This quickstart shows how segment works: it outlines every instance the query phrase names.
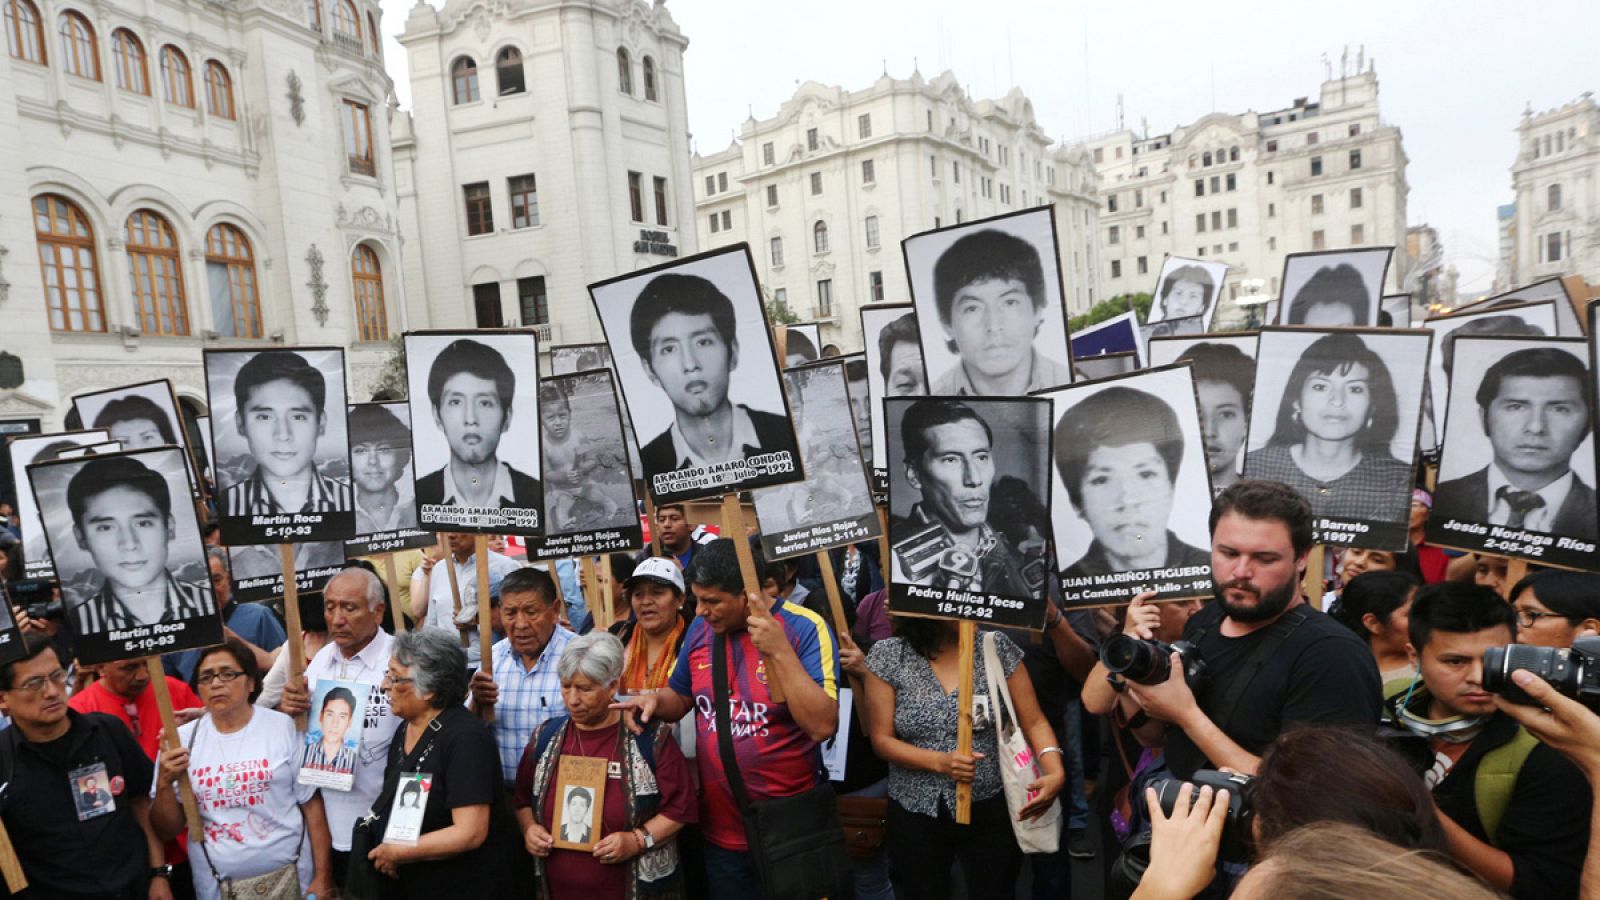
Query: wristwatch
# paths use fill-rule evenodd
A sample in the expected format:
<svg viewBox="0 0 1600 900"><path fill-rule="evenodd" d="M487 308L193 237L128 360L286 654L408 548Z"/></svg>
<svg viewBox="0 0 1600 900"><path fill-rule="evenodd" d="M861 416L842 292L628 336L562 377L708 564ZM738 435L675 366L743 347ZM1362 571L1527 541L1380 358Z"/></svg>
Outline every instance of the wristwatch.
<svg viewBox="0 0 1600 900"><path fill-rule="evenodd" d="M656 845L656 840L653 834L646 828L641 827L634 830L641 836L642 847L646 850L652 849Z"/></svg>
<svg viewBox="0 0 1600 900"><path fill-rule="evenodd" d="M174 870L172 864L164 864L164 865L152 867L148 870L148 877L153 878L157 877L171 879Z"/></svg>

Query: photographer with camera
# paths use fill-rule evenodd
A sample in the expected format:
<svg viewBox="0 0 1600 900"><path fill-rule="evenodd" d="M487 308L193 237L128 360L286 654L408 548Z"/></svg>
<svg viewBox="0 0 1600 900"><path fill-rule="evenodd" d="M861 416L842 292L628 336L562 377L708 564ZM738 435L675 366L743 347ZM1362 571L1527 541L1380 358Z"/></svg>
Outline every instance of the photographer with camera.
<svg viewBox="0 0 1600 900"><path fill-rule="evenodd" d="M1369 729L1378 723L1381 686L1373 656L1356 635L1306 602L1300 587L1313 535L1309 503L1283 483L1244 479L1223 491L1215 500L1210 519L1216 602L1193 615L1184 628L1185 652L1170 652L1167 667L1155 667L1141 678L1130 670L1123 677L1127 690L1150 717L1170 723L1165 745L1166 763L1176 776L1188 781L1199 768L1226 768L1253 774L1260 764L1259 754L1292 724L1313 723ZM1101 660L1107 660L1115 641L1108 643ZM1129 659L1146 655L1134 650Z"/></svg>
<svg viewBox="0 0 1600 900"><path fill-rule="evenodd" d="M1591 793L1579 769L1498 709L1492 691L1505 689L1503 663L1517 669L1525 659L1559 652L1522 646L1505 649L1516 637L1516 613L1498 594L1482 586L1447 583L1422 587L1408 616L1410 641L1419 671L1416 681L1386 699L1386 714L1392 723L1426 740L1433 762L1424 779L1430 787L1451 856L1498 889L1518 898L1572 897L1577 892L1590 814Z"/></svg>

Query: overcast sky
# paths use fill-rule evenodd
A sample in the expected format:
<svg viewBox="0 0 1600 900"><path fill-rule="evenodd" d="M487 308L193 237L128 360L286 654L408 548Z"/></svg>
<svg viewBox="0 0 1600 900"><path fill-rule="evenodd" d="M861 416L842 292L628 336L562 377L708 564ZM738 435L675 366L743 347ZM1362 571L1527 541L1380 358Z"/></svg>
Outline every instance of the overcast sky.
<svg viewBox="0 0 1600 900"><path fill-rule="evenodd" d="M686 59L689 124L700 152L724 149L747 116L768 117L807 79L859 90L886 70L900 78L918 68L927 79L950 68L976 99L999 97L1015 84L1025 91L1045 132L1059 141L1117 128L1117 97L1122 95L1125 125L1158 134L1212 112L1269 111L1318 94L1326 55L1337 74L1341 52L1348 45L1352 69L1361 44L1376 62L1382 119L1401 128L1409 165L1408 222L1438 228L1448 261L1460 269L1462 294L1489 290L1497 253L1495 209L1511 200L1509 168L1516 153L1515 129L1523 109L1549 110L1600 87L1595 41L1600 32L1600 3L1595 0L1412 2L1353 0L1318 6L1336 15L1316 16L1303 2L1071 3L1047 0L920 0L913 2L811 0L801 3L669 0L668 8L690 41ZM404 53L393 40L414 0L383 0L389 37L385 55L403 105L410 106Z"/></svg>

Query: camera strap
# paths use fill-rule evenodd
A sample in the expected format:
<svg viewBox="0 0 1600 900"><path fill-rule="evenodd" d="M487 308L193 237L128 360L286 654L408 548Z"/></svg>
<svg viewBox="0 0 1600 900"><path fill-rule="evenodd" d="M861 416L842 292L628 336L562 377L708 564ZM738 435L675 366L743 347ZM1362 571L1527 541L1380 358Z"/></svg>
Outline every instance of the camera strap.
<svg viewBox="0 0 1600 900"><path fill-rule="evenodd" d="M1288 638L1309 616L1307 604L1303 603L1288 611L1269 627L1266 637L1261 640L1228 682L1216 715L1212 720L1226 733L1234 713L1245 692L1264 665ZM1197 646L1206 633L1197 634L1194 642Z"/></svg>

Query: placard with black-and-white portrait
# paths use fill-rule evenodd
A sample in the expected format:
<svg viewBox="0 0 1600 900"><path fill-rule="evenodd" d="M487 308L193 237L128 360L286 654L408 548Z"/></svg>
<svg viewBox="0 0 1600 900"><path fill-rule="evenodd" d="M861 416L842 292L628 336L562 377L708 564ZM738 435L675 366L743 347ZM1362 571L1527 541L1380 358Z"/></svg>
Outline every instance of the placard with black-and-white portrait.
<svg viewBox="0 0 1600 900"><path fill-rule="evenodd" d="M196 429L201 441L201 457L196 460L198 468L205 479L214 479L215 460L210 427L210 415L195 417ZM192 447L191 456L195 455Z"/></svg>
<svg viewBox="0 0 1600 900"><path fill-rule="evenodd" d="M1436 350L1431 359L1428 372L1428 406L1425 414L1422 445L1424 451L1435 451L1445 430L1449 388L1454 367L1454 348L1458 338L1489 335L1502 335L1532 337L1557 336L1557 321L1554 303L1550 300L1429 318L1422 325L1434 333Z"/></svg>
<svg viewBox="0 0 1600 900"><path fill-rule="evenodd" d="M1076 381L1092 381L1126 374L1136 371L1139 367L1139 355L1130 351L1103 354L1098 356L1075 359L1073 366Z"/></svg>
<svg viewBox="0 0 1600 900"><path fill-rule="evenodd" d="M1412 301L1411 294L1385 294L1380 299L1380 308L1378 326L1385 327L1407 329L1411 327L1412 319Z"/></svg>
<svg viewBox="0 0 1600 900"><path fill-rule="evenodd" d="M1150 347L1150 366L1158 367L1180 362L1188 362L1193 372L1207 466L1214 494L1239 481L1251 410L1256 368L1257 335L1251 332L1153 340Z"/></svg>
<svg viewBox="0 0 1600 900"><path fill-rule="evenodd" d="M589 285L589 290L606 335L626 406L639 441L643 474L655 504L678 502L803 479L802 465L779 374L779 364L747 245L740 244Z"/></svg>
<svg viewBox="0 0 1600 900"><path fill-rule="evenodd" d="M348 395L342 348L299 347L261 350L206 350L204 358L215 457L213 461L219 523L225 545L265 544L348 539L354 532L355 518L350 481L349 445L345 416Z"/></svg>
<svg viewBox="0 0 1600 900"><path fill-rule="evenodd" d="M284 579L281 561L281 545L228 546L231 594L236 603L270 599L284 594ZM343 541L293 544L292 555L295 583L299 592L318 591L346 565L346 555Z"/></svg>
<svg viewBox="0 0 1600 900"><path fill-rule="evenodd" d="M110 440L109 431L101 428L60 433L16 436L9 438L8 447L17 502L16 509L21 534L24 577L30 579L48 579L55 576L55 569L50 554L50 548L39 513L39 508L26 473L28 465L61 459L63 453L79 448L105 443Z"/></svg>
<svg viewBox="0 0 1600 900"><path fill-rule="evenodd" d="M902 241L912 300L915 306L930 394L957 396L1017 396L1070 383L1071 375L1053 208L1044 206L917 234Z"/></svg>
<svg viewBox="0 0 1600 900"><path fill-rule="evenodd" d="M127 450L161 446L177 446L187 450L194 465L194 456L170 381L163 379L77 395L72 400L73 407L85 427L105 429Z"/></svg>
<svg viewBox="0 0 1600 900"><path fill-rule="evenodd" d="M783 373L806 474L805 481L752 491L756 514L760 523L762 550L767 559L788 558L877 538L881 530L857 439L844 363L835 359L789 369Z"/></svg>
<svg viewBox="0 0 1600 900"><path fill-rule="evenodd" d="M79 663L94 664L220 644L224 633L190 491L189 460L180 447L159 447L102 456L38 463L27 470L40 509Z"/></svg>
<svg viewBox="0 0 1600 900"><path fill-rule="evenodd" d="M1188 317L1141 325L1138 330L1139 340L1139 348L1136 358L1140 360L1147 360L1150 342L1155 339L1178 336L1192 336L1205 333L1202 317ZM1077 371L1075 366L1075 376Z"/></svg>
<svg viewBox="0 0 1600 900"><path fill-rule="evenodd" d="M796 323L782 327L785 335L783 368L798 366L818 361L821 357L820 325L816 323Z"/></svg>
<svg viewBox="0 0 1600 900"><path fill-rule="evenodd" d="M995 625L1041 629L1046 617L1045 587L1049 569L1051 430L1049 401L1037 398L940 397L885 399L889 457L896 461L891 470L889 499L891 552L889 605L893 613L979 621Z"/></svg>
<svg viewBox="0 0 1600 900"><path fill-rule="evenodd" d="M916 314L911 304L866 305L860 311L866 367L871 440L864 442L872 471L874 493L880 496L887 495L890 462L887 457L887 447L883 419L883 398L925 396L928 392Z"/></svg>
<svg viewBox="0 0 1600 900"><path fill-rule="evenodd" d="M1150 324L1196 318L1203 322L1209 318L1224 287L1228 265L1222 262L1169 256L1163 262L1145 322Z"/></svg>
<svg viewBox="0 0 1600 900"><path fill-rule="evenodd" d="M1158 600L1211 595L1213 586L1209 541L1210 485L1197 408L1194 376L1189 365L1179 364L1074 386L1038 395L1051 401L1054 435L1052 502L1056 557L1061 567L1062 598L1069 607L1124 603L1140 591L1155 591Z"/></svg>
<svg viewBox="0 0 1600 900"><path fill-rule="evenodd" d="M351 478L355 510L355 536L345 542L346 555L353 557L431 546L437 543L436 533L420 530L417 515L409 406L404 402L351 404L347 411L351 465Z"/></svg>
<svg viewBox="0 0 1600 900"><path fill-rule="evenodd" d="M19 583L13 581L0 596L9 596L10 602L0 602L0 666L22 657L27 653L22 640L22 634L12 614L12 604L24 605L27 601L24 597L17 596ZM45 583L46 590L41 600L49 600L48 583ZM22 582L26 584L37 584L37 582Z"/></svg>
<svg viewBox="0 0 1600 900"><path fill-rule="evenodd" d="M537 387L538 338L532 329L412 332L404 336L418 521L421 530L536 535L544 531L540 422Z"/></svg>
<svg viewBox="0 0 1600 900"><path fill-rule="evenodd" d="M1298 492L1311 505L1316 542L1339 547L1359 547L1399 552L1407 549L1410 494L1414 481L1424 377L1433 335L1426 330L1354 329L1317 330L1294 327L1268 327L1260 331L1250 427L1244 467L1244 477L1282 482Z"/></svg>
<svg viewBox="0 0 1600 900"><path fill-rule="evenodd" d="M1427 541L1442 546L1529 560L1540 564L1592 570L1600 567L1595 551L1600 538L1595 489L1594 382L1588 366L1589 352L1584 339L1505 336L1460 337L1456 342L1448 411L1433 506L1426 528Z"/></svg>
<svg viewBox="0 0 1600 900"><path fill-rule="evenodd" d="M1558 277L1551 277L1459 307L1458 312L1477 311L1502 308L1516 304L1549 301L1553 303L1556 316L1556 335L1566 337L1580 337L1585 334L1579 323L1579 315L1562 279Z"/></svg>
<svg viewBox="0 0 1600 900"><path fill-rule="evenodd" d="M121 442L113 440L105 442L70 448L60 451L56 458L61 459L74 459L122 452L123 446Z"/></svg>
<svg viewBox="0 0 1600 900"><path fill-rule="evenodd" d="M872 471L871 464L872 447L871 418L872 406L866 357L864 353L856 352L836 357L844 366L851 413L862 460L867 467L870 480Z"/></svg>
<svg viewBox="0 0 1600 900"><path fill-rule="evenodd" d="M551 348L550 353L552 375L563 375L600 368L604 368L611 372L614 385L616 380L616 371L607 345L603 343L590 343L571 345L559 345ZM624 403L623 408L622 423L631 474L635 478L642 478L642 471L637 441L632 430L632 425Z"/></svg>
<svg viewBox="0 0 1600 900"><path fill-rule="evenodd" d="M601 368L541 379L539 390L545 493L545 535L526 541L529 559L569 558L640 549L643 543L638 500L628 468L621 408L611 371Z"/></svg>
<svg viewBox="0 0 1600 900"><path fill-rule="evenodd" d="M1292 253L1285 256L1279 311L1279 324L1325 328L1344 327L1371 327L1376 325L1385 276L1393 250L1392 246L1372 248Z"/></svg>
<svg viewBox="0 0 1600 900"><path fill-rule="evenodd" d="M1106 320L1072 332L1070 343L1073 360L1113 353L1127 352L1140 353L1141 346L1137 313L1131 310Z"/></svg>

